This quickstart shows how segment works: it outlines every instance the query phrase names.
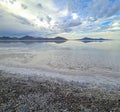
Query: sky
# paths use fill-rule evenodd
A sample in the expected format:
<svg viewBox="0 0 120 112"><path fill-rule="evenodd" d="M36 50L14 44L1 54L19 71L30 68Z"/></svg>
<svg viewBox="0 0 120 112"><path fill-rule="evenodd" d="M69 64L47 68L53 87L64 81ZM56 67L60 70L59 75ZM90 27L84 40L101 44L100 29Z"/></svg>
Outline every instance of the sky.
<svg viewBox="0 0 120 112"><path fill-rule="evenodd" d="M89 36L98 37L102 36L110 38L119 38L120 32L120 0L0 0L0 36L20 36L29 35L37 37L48 37L61 36L65 36L68 38L78 38L84 36Z"/></svg>

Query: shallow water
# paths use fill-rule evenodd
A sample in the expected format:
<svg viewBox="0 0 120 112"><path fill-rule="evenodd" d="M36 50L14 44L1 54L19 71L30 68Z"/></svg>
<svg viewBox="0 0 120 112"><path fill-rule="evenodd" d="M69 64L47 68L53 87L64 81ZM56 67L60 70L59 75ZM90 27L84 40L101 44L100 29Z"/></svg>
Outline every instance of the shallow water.
<svg viewBox="0 0 120 112"><path fill-rule="evenodd" d="M99 86L106 87L115 88L115 87L119 88L120 86L120 41L114 40L110 40L112 41L96 42L84 43L80 41L68 41L64 43L40 42L24 42L26 43L20 42L0 42L0 70L4 70L7 72L14 73L18 75L22 74L27 75L32 75L53 78L58 78L63 79L69 81L76 81L82 83L88 84L92 84L93 87L97 85Z"/></svg>
<svg viewBox="0 0 120 112"><path fill-rule="evenodd" d="M97 72L120 72L120 41L115 40L113 41L95 42L85 43L78 41L68 41L64 43L58 43L60 44L55 43L43 42L45 43L35 42L24 43L18 42L1 42L0 45L0 65L17 67L38 68L48 68L53 70L56 69L54 70L74 71L83 71Z"/></svg>

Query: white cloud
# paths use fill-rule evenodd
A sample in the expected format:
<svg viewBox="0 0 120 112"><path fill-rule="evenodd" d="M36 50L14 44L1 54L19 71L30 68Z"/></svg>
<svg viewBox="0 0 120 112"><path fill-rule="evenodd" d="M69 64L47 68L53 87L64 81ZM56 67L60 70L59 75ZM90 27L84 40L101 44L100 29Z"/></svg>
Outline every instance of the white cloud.
<svg viewBox="0 0 120 112"><path fill-rule="evenodd" d="M75 21L78 17L77 13L72 13L72 17Z"/></svg>
<svg viewBox="0 0 120 112"><path fill-rule="evenodd" d="M94 0L88 1L74 0L76 1L70 0L69 1L63 0L59 1L55 0L39 0L41 1L35 0L28 0L30 1L24 0L0 0L0 10L5 13L0 13L0 32L5 32L5 31L13 33L15 32L17 33L26 32L26 34L32 32L33 34L40 35L38 34L44 35L48 35L66 33L77 32L78 34L82 32L93 32L100 31L98 32L108 31L112 31L112 30L116 31L120 30L119 22L120 18L119 14L120 6L119 8L120 0L113 0L115 1L109 0ZM111 24L107 24L107 22L113 23Z"/></svg>
<svg viewBox="0 0 120 112"><path fill-rule="evenodd" d="M112 24L112 27L120 27L120 23L116 22Z"/></svg>
<svg viewBox="0 0 120 112"><path fill-rule="evenodd" d="M66 9L59 12L59 13L61 17L67 16L69 13L68 9Z"/></svg>

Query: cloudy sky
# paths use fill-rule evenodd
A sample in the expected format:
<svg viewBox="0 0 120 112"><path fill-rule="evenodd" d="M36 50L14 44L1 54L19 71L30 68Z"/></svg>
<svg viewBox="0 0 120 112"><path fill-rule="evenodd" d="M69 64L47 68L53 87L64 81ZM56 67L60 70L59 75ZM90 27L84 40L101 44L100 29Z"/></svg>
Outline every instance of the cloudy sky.
<svg viewBox="0 0 120 112"><path fill-rule="evenodd" d="M0 36L17 36L30 35L38 37L49 37L58 35L61 36L66 36L69 38L76 38L82 35L102 35L109 36L113 37L113 35L117 35L117 37L120 33L120 0L0 0Z"/></svg>

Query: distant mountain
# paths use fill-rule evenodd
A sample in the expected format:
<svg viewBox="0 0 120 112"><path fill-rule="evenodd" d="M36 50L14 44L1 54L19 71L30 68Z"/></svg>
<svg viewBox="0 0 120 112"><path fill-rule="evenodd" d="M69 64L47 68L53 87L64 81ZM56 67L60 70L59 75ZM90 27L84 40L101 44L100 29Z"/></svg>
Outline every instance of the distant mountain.
<svg viewBox="0 0 120 112"><path fill-rule="evenodd" d="M16 37L0 37L0 40L18 40L18 38Z"/></svg>
<svg viewBox="0 0 120 112"><path fill-rule="evenodd" d="M109 39L99 38L93 38L85 37L81 39L77 39L85 43L92 42L102 42L106 40L110 40Z"/></svg>
<svg viewBox="0 0 120 112"><path fill-rule="evenodd" d="M106 40L108 39L100 38L93 38L85 37L79 40Z"/></svg>
<svg viewBox="0 0 120 112"><path fill-rule="evenodd" d="M56 43L62 43L67 41L67 39L63 37L56 37L51 40L54 41Z"/></svg>
<svg viewBox="0 0 120 112"><path fill-rule="evenodd" d="M37 39L31 36L25 36L18 39L21 40L32 40Z"/></svg>
<svg viewBox="0 0 120 112"><path fill-rule="evenodd" d="M16 41L14 42L19 41L17 42L22 41L22 42L25 41L30 41L43 42L53 42L60 43L65 42L68 40L66 38L62 37L48 38L40 38L42 37L37 38L30 36L25 36L20 38L14 37L0 37L0 41Z"/></svg>
<svg viewBox="0 0 120 112"><path fill-rule="evenodd" d="M68 40L66 38L62 37L55 37L54 40Z"/></svg>

